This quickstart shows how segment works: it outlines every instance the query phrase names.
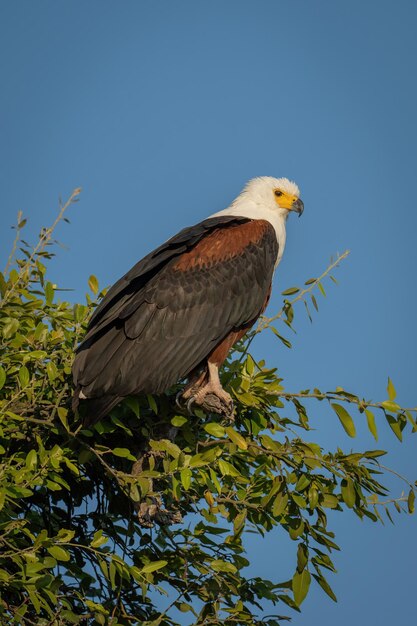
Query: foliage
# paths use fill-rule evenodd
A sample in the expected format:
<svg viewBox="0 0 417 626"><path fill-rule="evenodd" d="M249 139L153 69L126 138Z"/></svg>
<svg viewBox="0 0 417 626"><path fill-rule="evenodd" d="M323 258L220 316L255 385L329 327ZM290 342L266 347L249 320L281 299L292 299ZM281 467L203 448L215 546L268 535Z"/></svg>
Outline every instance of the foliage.
<svg viewBox="0 0 417 626"><path fill-rule="evenodd" d="M307 280L304 287L285 290L283 309L271 319L264 318L237 348L224 367L223 378L236 402L236 422L224 424L218 416L188 415L175 405L175 389L167 396L131 398L91 430L83 429L70 412L71 381L70 371L73 354L96 300L101 296L97 279L91 275L86 305L61 301L59 289L48 281L45 264L52 258L53 229L80 193L76 189L51 228L43 230L34 250L18 237L25 221L20 217L13 252L20 250L17 261L10 260L0 283L1 389L0 446L0 613L2 624L45 625L81 624L144 625L205 624L281 624L289 607L298 611L313 578L329 597L336 600L326 574L335 571L331 552L339 549L328 523L329 511L350 509L359 517L382 522L382 510L391 519L391 509L414 511L414 487L408 483L408 494L392 500L380 480L386 471L379 462L384 450L325 452L319 444L303 440L302 433L310 429L311 402L327 402L349 436L355 437L355 419L365 419L373 436L377 439L376 413L384 417L399 440L406 430L417 431L413 410L406 410L397 405L394 385L389 381L386 401L371 403L338 387L335 391L305 390L294 394L287 392L275 369L254 361L247 349L256 333L272 331L287 347L291 344L273 324L292 327L296 301L318 310L317 297L324 294L323 282L342 257L338 258L319 279ZM244 542L248 531L263 535L279 525L295 546L296 572L280 572L281 581L248 576ZM150 529L140 525L137 512L141 502L157 503L160 493L166 509L182 516L184 522ZM265 617L263 613L269 604L278 605L278 614Z"/></svg>

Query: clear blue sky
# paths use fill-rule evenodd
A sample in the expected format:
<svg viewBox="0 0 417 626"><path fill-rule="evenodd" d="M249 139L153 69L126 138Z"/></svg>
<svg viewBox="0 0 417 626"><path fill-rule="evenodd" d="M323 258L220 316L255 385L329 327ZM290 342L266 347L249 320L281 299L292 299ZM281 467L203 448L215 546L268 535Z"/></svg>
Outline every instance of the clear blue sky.
<svg viewBox="0 0 417 626"><path fill-rule="evenodd" d="M417 405L416 321L417 201L417 85L417 5L415 0L301 0L153 1L9 0L0 6L0 202L3 226L0 241L3 258L11 240L10 226L21 208L30 219L27 238L54 219L58 196L66 197L76 185L84 187L81 202L71 210L71 224L60 227L59 237L67 246L52 265L53 278L62 286L75 289L74 299L83 296L89 273L96 273L102 285L110 284L143 255L180 228L225 207L248 178L258 175L289 176L300 184L305 205L303 218L289 221L287 248L278 272L270 312L280 307L280 291L321 272L334 252L351 249L351 256L338 273L339 287L330 287L312 326L300 311L292 352L266 337L259 341L255 350L279 368L289 389L342 386L370 398L384 400L388 374L397 386L399 402L409 406ZM333 519L343 551L335 560L340 573L331 580L340 602L335 606L318 588L313 590L293 624L407 626L415 617L416 517L399 516L395 527L378 527L348 514ZM264 541L250 544L254 572L280 580L290 575L295 563L294 548L279 531ZM329 448L372 448L372 437L360 426L358 440L352 442L319 406L314 409L315 439ZM379 447L390 448L389 463L413 479L417 477L416 437L401 447L381 422Z"/></svg>

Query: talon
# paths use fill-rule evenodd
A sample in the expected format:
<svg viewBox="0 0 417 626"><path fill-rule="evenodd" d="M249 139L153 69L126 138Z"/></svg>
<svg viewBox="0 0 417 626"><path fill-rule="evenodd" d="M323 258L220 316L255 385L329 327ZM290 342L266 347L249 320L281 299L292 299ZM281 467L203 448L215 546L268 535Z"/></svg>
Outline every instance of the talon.
<svg viewBox="0 0 417 626"><path fill-rule="evenodd" d="M192 414L192 407L195 402L195 396L192 396L188 401L186 404L187 413Z"/></svg>
<svg viewBox="0 0 417 626"><path fill-rule="evenodd" d="M198 377L194 377L188 384L183 391L176 395L176 403L181 409L185 406L180 404L180 400L184 403L189 414L193 414L193 405L200 407L207 412L211 412L219 414L233 420L234 404L232 397L223 388L220 381L218 371L218 367L215 363L208 362L206 371L201 372Z"/></svg>
<svg viewBox="0 0 417 626"><path fill-rule="evenodd" d="M183 409L183 405L181 404L181 400L183 396L181 391L180 391L176 394L175 399L175 404L179 407L177 408Z"/></svg>

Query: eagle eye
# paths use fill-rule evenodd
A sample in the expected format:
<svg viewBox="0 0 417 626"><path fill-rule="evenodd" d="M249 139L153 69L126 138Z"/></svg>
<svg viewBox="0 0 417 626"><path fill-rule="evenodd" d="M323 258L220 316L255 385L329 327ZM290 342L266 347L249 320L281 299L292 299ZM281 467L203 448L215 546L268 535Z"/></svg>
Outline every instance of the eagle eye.
<svg viewBox="0 0 417 626"><path fill-rule="evenodd" d="M282 191L278 190L275 190L275 196L279 197L283 195Z"/></svg>

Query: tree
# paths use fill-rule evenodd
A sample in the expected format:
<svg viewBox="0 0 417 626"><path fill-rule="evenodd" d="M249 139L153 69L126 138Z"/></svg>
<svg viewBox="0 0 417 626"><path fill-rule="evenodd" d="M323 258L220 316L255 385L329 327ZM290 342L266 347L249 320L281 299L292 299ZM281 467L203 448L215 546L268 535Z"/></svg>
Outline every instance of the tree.
<svg viewBox="0 0 417 626"><path fill-rule="evenodd" d="M286 289L281 312L265 319L239 343L223 369L223 380L232 391L237 408L234 423L197 411L190 416L175 405L176 390L159 397L132 397L91 429L84 429L70 411L72 357L93 307L102 295L96 277L90 276L86 304L72 304L60 299L60 290L48 281L46 265L53 256L53 233L68 207L79 198L77 189L61 209L53 227L43 230L33 250L19 237L26 220L19 214L15 241L6 271L0 275L1 391L0 453L0 615L3 623L30 625L103 624L115 625L234 624L281 624L289 607L298 611L313 579L331 599L336 600L326 575L334 571L331 555L339 547L328 523L328 510L348 511L377 522L397 511L414 511L415 485L402 478L408 490L397 498L389 496L381 481L389 470L380 463L384 450L349 452L323 450L319 443L306 443L301 434L309 430L311 403L328 404L348 435L355 437L355 419L365 419L373 436L377 439L377 415L387 421L397 439L417 430L415 410L398 406L393 382L389 381L386 400L372 403L340 388L327 393L317 389L288 393L275 369L253 359L248 349L258 332L271 332L290 349L291 345L280 328L293 327L295 303L303 302L310 318L310 306L318 311L317 296L325 295L323 283L347 253L336 259L319 278L308 279L303 287ZM294 543L296 572L279 572L283 580L273 581L246 576L245 538L247 529L262 535L280 525ZM278 606L276 616L263 618L263 609L267 600ZM166 596L163 611L154 591Z"/></svg>

